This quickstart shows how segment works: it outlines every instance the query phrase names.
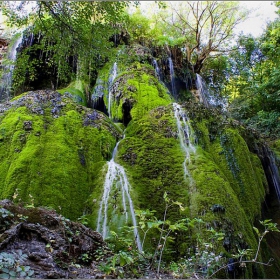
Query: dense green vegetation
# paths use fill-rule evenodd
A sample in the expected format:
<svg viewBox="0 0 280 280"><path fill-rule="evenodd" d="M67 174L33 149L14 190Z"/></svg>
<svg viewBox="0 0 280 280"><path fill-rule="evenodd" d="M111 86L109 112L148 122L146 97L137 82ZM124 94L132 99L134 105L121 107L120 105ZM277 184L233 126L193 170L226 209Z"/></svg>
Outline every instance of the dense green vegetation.
<svg viewBox="0 0 280 280"><path fill-rule="evenodd" d="M268 219L260 224L255 222L263 218L262 205L270 190L261 160L256 151L266 140L279 158L280 150L279 62L280 58L279 38L280 18L270 23L261 38L238 34L237 43L233 45L234 27L248 16L249 12L242 9L236 1L159 2L154 4L155 14L146 16L137 8L142 3L122 1L90 1L37 2L30 13L22 13L27 4L2 1L1 7L10 25L25 28L23 40L15 65L12 88L13 100L0 106L0 197L31 205L52 207L68 218L81 221L96 230L109 162L117 142L120 141L113 160L125 169L139 225L140 236L143 241L143 252L138 252L133 235L132 221L127 222L123 217L126 210L122 203L121 178L115 185L108 201L108 219L112 224L109 241L116 254L102 267L105 273L118 277L143 277L145 268L155 270L156 274L173 271L173 277L217 277L225 277L229 271L227 265L231 259L238 263L253 262L247 269L238 268L237 278L265 277L279 273L278 268L269 270L254 264L270 264L268 256L259 252L259 245L268 230L278 231ZM223 97L228 103L226 111L219 107L209 108L198 101L197 73L202 75L208 83L213 96ZM186 126L183 131L184 141L197 147L187 156L182 145L178 128L187 116L194 136L190 139ZM173 103L181 101L184 114L177 118ZM174 65L174 75L171 75L171 58ZM266 227L261 234L256 227ZM172 92L175 83L177 93ZM159 69L155 65L155 59L159 64ZM218 270L225 265L226 270Z"/></svg>

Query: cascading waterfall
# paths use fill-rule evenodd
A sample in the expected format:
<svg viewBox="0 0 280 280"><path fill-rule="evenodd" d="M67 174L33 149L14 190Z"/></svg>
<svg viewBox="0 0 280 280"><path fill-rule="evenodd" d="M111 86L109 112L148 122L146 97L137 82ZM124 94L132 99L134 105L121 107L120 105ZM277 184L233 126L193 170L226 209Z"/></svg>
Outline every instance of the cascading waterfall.
<svg viewBox="0 0 280 280"><path fill-rule="evenodd" d="M209 101L209 92L207 86L205 82L199 74L196 74L196 85L199 92L199 96L200 102L204 104L208 109L209 105L211 98Z"/></svg>
<svg viewBox="0 0 280 280"><path fill-rule="evenodd" d="M108 170L105 178L103 194L98 213L97 226L97 231L101 233L104 239L108 236L110 226L117 226L123 223L127 224L132 223L135 240L137 247L140 252L142 251L142 246L139 233L137 227L137 223L132 199L130 195L130 191L131 187L124 169L121 165L115 162L115 159L120 141L116 145L113 152L112 159L108 163ZM111 71L108 82L108 112L109 118L112 118L111 106L112 94L112 89L114 81L117 75L117 63L115 62ZM117 200L120 198L121 210L118 206Z"/></svg>
<svg viewBox="0 0 280 280"><path fill-rule="evenodd" d="M108 114L110 119L111 117L111 105L112 93L112 89L113 83L117 75L117 62L115 62L108 81Z"/></svg>
<svg viewBox="0 0 280 280"><path fill-rule="evenodd" d="M275 190L278 200L279 202L280 200L280 178L278 168L276 164L274 155L273 154L270 149L266 148L264 152L265 152L265 157L266 155L267 159L265 163L265 172L268 180L273 186Z"/></svg>
<svg viewBox="0 0 280 280"><path fill-rule="evenodd" d="M227 105L227 104L226 100L220 97L216 96L216 97L212 94L210 92L204 79L198 74L196 74L196 84L197 90L198 88L200 102L202 103L208 108L212 106L213 107L217 107L217 106L221 107L223 111L226 111Z"/></svg>
<svg viewBox="0 0 280 280"><path fill-rule="evenodd" d="M176 98L177 94L176 92L175 79L174 69L173 62L171 57L168 58L170 73L171 86L172 92L171 91L172 95L172 96Z"/></svg>
<svg viewBox="0 0 280 280"><path fill-rule="evenodd" d="M21 35L15 42L9 52L7 57L9 61L9 63L4 67L3 72L4 73L1 78L0 91L0 101L7 100L11 99L10 98L10 92L12 84L12 76L14 68L14 64L16 60L17 50L18 47L21 43L23 38L22 33Z"/></svg>
<svg viewBox="0 0 280 280"><path fill-rule="evenodd" d="M124 169L122 166L115 162L115 158L120 140L114 149L112 159L108 163L108 170L105 178L104 189L102 199L99 210L98 216L97 227L97 231L101 233L104 239L108 236L109 225L114 223L113 219L109 220L108 217L108 207L110 203L113 203L112 198L117 195L121 194L122 200L122 211L121 216L117 213L118 209L116 204L113 207L113 211L110 216L118 217L118 220L124 220L127 224L129 220L133 223L135 241L139 251L142 252L142 246L139 234L137 227L137 223L133 203L129 192L131 188L126 174Z"/></svg>
<svg viewBox="0 0 280 280"><path fill-rule="evenodd" d="M195 153L196 152L196 148L193 143L194 143L194 136L190 123L190 121L186 114L180 105L176 103L173 103L174 113L175 119L176 117L176 122L178 131L178 135L180 140L180 145L185 154L185 159L183 164L184 174L185 179L189 178L191 184L193 183L193 179L188 169L187 165L191 163L191 153Z"/></svg>
<svg viewBox="0 0 280 280"><path fill-rule="evenodd" d="M159 67L156 59L153 59L153 63L152 63L155 69L155 74L157 77L160 82L161 80L161 75L160 68Z"/></svg>

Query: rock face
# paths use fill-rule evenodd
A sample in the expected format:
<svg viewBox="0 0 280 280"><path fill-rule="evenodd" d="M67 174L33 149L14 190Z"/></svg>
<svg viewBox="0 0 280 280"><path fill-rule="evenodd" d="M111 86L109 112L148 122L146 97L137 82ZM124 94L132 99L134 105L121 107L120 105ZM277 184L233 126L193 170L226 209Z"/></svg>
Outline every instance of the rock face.
<svg viewBox="0 0 280 280"><path fill-rule="evenodd" d="M209 229L220 231L225 235L225 243L218 248L224 255L235 254L240 250L248 248L257 249L257 240L252 227L255 220L261 218L261 207L269 188L260 159L249 149L243 127L229 119L218 109L208 108L194 100L178 105L162 82L158 80L155 70L151 64L152 58L147 50L138 47L127 50L129 54L120 51L115 60L109 61L100 72L91 98L95 109L87 108L73 101L73 94L81 104L85 101L76 90L70 89L57 92L49 90L40 90L26 93L0 106L0 190L2 199L14 197L16 202L23 202L37 206L51 206L69 219L76 219L82 215L87 218L91 228L96 228L100 210L101 200L106 201L106 217L108 226L117 220L119 227L125 225L132 226L124 218L121 222L114 214L116 208L123 216L127 211L121 199L121 180L115 182L115 191L107 196L104 183L108 167L107 163L113 157L115 164L123 166L128 182L126 191L133 200L134 209L155 210L157 220L162 219L165 211L163 197L165 192L173 200L186 206L184 212L179 212L178 207L168 209L168 220L174 222L181 218L198 218L204 221L203 228L198 229L203 237L209 237ZM188 249L196 246L195 241L190 237L195 235L197 229L190 229L186 238L185 233L170 232L172 242L168 242L167 247L170 253L165 256L167 260L185 257ZM27 232L25 240L33 240L32 232L36 231L35 236L45 236L35 241L44 244L52 239L43 222L40 226L24 222L11 229L10 236L17 236L17 232ZM57 241L49 246L60 258L70 260L74 258L67 249L79 252L79 256L91 248L82 243L82 249L76 243L66 249L69 255L63 256L57 251L60 247L65 249L67 244L57 235ZM153 252L155 244L152 230L147 237L148 243L143 245L145 252ZM30 260L44 263L51 256L35 251ZM62 221L51 218L46 220L56 229ZM44 274L48 277L69 277L62 271L55 275ZM125 137L116 145L123 135L120 127L126 127ZM12 239L7 236L5 244L12 244ZM114 176L119 179L121 174L114 169ZM260 270L258 276L262 275Z"/></svg>
<svg viewBox="0 0 280 280"><path fill-rule="evenodd" d="M56 213L54 210L48 210L45 208L25 208L15 204L8 200L4 200L0 202L1 209L0 222L0 255L4 252L12 255L15 260L20 262L14 268L14 270L21 265L25 267L27 272L29 271L32 278L49 278L53 279L60 278L99 278L102 274L98 271L96 258L100 256L105 248L105 245L100 234L88 228L81 224L73 222Z"/></svg>

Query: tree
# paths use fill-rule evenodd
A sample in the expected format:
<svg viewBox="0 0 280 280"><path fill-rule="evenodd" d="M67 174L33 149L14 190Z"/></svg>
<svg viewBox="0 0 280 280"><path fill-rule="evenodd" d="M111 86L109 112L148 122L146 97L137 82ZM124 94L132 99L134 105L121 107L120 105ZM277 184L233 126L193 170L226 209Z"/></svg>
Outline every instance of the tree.
<svg viewBox="0 0 280 280"><path fill-rule="evenodd" d="M129 1L38 1L33 5L28 13L24 11L28 6L28 1L22 1L17 3L14 1L4 1L2 4L2 10L9 20L9 24L14 26L23 27L29 26L29 34L36 38L36 44L26 46L18 60L14 74L14 85L23 90L22 85L28 81L38 80L38 73L43 69L47 69L52 80L51 82L54 88L58 88L63 82L63 86L67 83L76 78L83 80L90 85L94 84L97 69L103 64L109 52L108 51L114 44L109 40L118 30L117 23L123 21L124 9L128 6ZM40 53L40 59L36 58Z"/></svg>
<svg viewBox="0 0 280 280"><path fill-rule="evenodd" d="M163 14L162 19L168 27L168 31L166 32L166 36L172 36L184 49L186 59L193 64L194 72L198 74L201 70L206 59L213 55L216 56L228 51L231 46L234 35L234 30L235 26L244 20L248 14L248 11L242 10L239 6L239 2L221 1L181 1L183 2L175 3L169 2L168 7L169 7L168 12Z"/></svg>

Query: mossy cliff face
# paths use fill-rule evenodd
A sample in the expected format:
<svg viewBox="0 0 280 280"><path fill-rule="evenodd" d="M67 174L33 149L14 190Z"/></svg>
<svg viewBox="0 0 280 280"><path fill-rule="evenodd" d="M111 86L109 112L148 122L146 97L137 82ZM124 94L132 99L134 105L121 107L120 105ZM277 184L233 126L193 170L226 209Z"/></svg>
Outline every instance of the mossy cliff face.
<svg viewBox="0 0 280 280"><path fill-rule="evenodd" d="M235 124L213 109L207 109L198 103L186 103L181 107L189 118L195 136L192 140L195 147L188 160L180 142L178 128L173 101L164 85L157 80L154 68L148 63L152 61L148 51L140 46L116 53L116 59L108 62L99 74L92 97L93 103L99 111L86 108L72 101L71 96L84 105L82 84L73 84L59 93L50 91L30 92L19 97L8 105L1 105L0 126L0 178L1 198L9 198L13 196L26 202L54 207L67 217L74 219L86 213L90 227L96 229L107 171L113 150L121 136L118 127L126 126L125 137L120 141L114 161L124 168L129 184L129 192L135 208L155 210L158 219L163 219L164 209L163 196L166 191L170 199L180 202L187 207L184 212L179 212L178 207L170 207L166 217L173 222L181 218L201 218L206 224L200 230L203 237L207 237L207 229L214 228L225 233L225 243L221 250L234 253L240 248L256 248L257 241L252 228L255 219L260 217L261 204L267 189L267 183L260 160L256 155L251 153L243 137L243 128ZM110 194L108 201L108 222L117 225L111 229L116 230L126 223L118 216L125 212L121 204L121 189L116 182L115 192ZM182 241L176 249L176 257L185 255L186 249L194 245L183 233L180 237ZM182 125L184 117L180 116L179 121ZM174 244L169 247L175 251ZM104 113L110 116L111 121ZM116 125L113 120L121 125Z"/></svg>
<svg viewBox="0 0 280 280"><path fill-rule="evenodd" d="M41 205L53 207L69 218L75 219L82 215L84 210L84 203L93 190L100 171L105 162L109 159L116 143L116 139L120 137L119 133L112 122L102 113L79 105L70 98L53 91L37 91L25 94L5 105L1 105L0 126L0 156L1 160L0 171L0 178L1 198L10 198L14 195L14 199L30 203L34 201L35 205Z"/></svg>
<svg viewBox="0 0 280 280"><path fill-rule="evenodd" d="M260 161L257 156L250 152L244 140L239 134L238 129L221 119L221 117L197 104L198 109L191 112L189 106L185 106L186 113L191 117L191 122L196 134L196 152L191 154L191 158L188 168L192 180L185 179L183 165L185 156L180 146L173 105L162 106L152 110L140 119L131 121L126 129L126 138L119 144L119 151L117 159L126 169L133 187L134 197L137 207L144 209L153 209L157 211L158 218L162 218L164 210L163 195L165 190L173 200L179 201L188 206L186 212L179 214L184 217L201 217L206 223L205 230L212 227L218 230L222 230L226 235L227 244L226 249L231 251L248 246L252 248L256 248L256 239L253 232L252 225L256 217L260 217L261 204L264 198L267 183ZM175 220L179 218L178 210L169 208L168 218ZM217 132L212 126L220 123ZM182 246L182 255L185 247Z"/></svg>
<svg viewBox="0 0 280 280"><path fill-rule="evenodd" d="M186 103L184 107L186 114L190 117L191 123L196 135L196 151L191 153L187 167L190 177L186 178L183 164L187 156L181 148L172 100L165 87L156 79L155 70L148 63L149 55L140 48L136 48L136 55L125 56L122 52L118 53L116 60L108 63L101 72L96 89L103 98L105 106L109 108L111 118L127 125L125 133L126 137L120 143L115 161L125 168L131 187L130 191L136 209L146 209L155 210L159 219L163 218L164 208L163 195L166 191L171 199L182 202L188 208L181 214L177 208L169 208L168 218L174 221L181 217L200 217L206 222L205 231L212 227L225 233L227 241L224 250L232 251L249 246L255 249L257 242L252 227L255 219L260 217L261 205L267 189L267 183L260 160L256 155L250 152L243 136L243 128L233 123L221 115L221 112L205 108L199 103ZM99 201L102 191L93 194L92 201ZM93 209L92 217L96 220L98 208L98 203ZM113 69L117 64L117 69L112 80ZM185 247L181 246L180 253L184 254ZM102 189L102 179L99 187ZM103 174L105 178L106 169Z"/></svg>
<svg viewBox="0 0 280 280"><path fill-rule="evenodd" d="M109 61L100 72L92 97L94 103L98 108L98 103L100 103L100 98L102 98L106 107L106 110L114 121L122 122L126 125L133 119L139 119L150 110L159 106L170 104L171 100L167 89L156 79L154 67L150 65L148 61L149 55L141 45L136 47L123 50L119 50L115 60Z"/></svg>

